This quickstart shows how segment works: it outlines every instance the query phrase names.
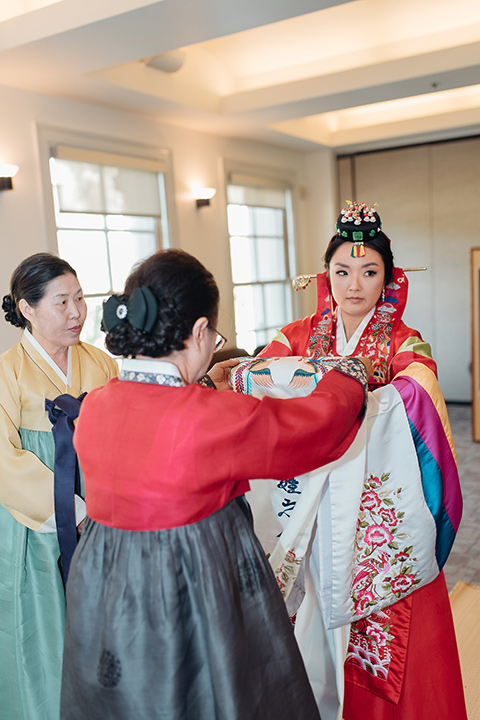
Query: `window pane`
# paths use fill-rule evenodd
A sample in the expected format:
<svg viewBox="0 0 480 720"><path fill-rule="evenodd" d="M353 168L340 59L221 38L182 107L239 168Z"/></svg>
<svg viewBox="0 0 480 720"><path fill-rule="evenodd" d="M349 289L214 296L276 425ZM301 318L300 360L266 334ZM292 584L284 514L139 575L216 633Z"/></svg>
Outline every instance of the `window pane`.
<svg viewBox="0 0 480 720"><path fill-rule="evenodd" d="M272 236L283 238L284 232L284 227L283 222L284 214L282 210L267 208L254 208L253 211L254 215L255 233L257 235Z"/></svg>
<svg viewBox="0 0 480 720"><path fill-rule="evenodd" d="M236 342L238 347L247 351L251 355L258 344L257 341L257 333L254 331L244 333L240 333L236 335Z"/></svg>
<svg viewBox="0 0 480 720"><path fill-rule="evenodd" d="M57 234L59 255L70 263L76 271L85 294L100 293L109 293L111 289L105 233L100 231L70 230L59 230Z"/></svg>
<svg viewBox="0 0 480 720"><path fill-rule="evenodd" d="M108 230L139 230L155 232L156 229L157 219L152 217L138 216L114 215L107 215L106 220Z"/></svg>
<svg viewBox="0 0 480 720"><path fill-rule="evenodd" d="M229 203L245 204L249 206L258 206L278 208L285 208L286 204L286 189L272 188L256 186L239 186L229 185L227 189L227 198Z"/></svg>
<svg viewBox="0 0 480 720"><path fill-rule="evenodd" d="M255 263L255 255L253 245L253 240L250 238L234 236L230 238L231 259L233 283L242 283L251 282L256 280Z"/></svg>
<svg viewBox="0 0 480 720"><path fill-rule="evenodd" d="M232 204L243 205L245 202L245 188L241 186L229 185L227 187L227 203Z"/></svg>
<svg viewBox="0 0 480 720"><path fill-rule="evenodd" d="M241 205L228 205L227 210L229 234L232 235L241 235L246 236L253 235L253 226L250 210L247 206Z"/></svg>
<svg viewBox="0 0 480 720"><path fill-rule="evenodd" d="M286 304L286 287L284 283L273 283L264 285L264 292L265 314L266 317L265 324L267 326L279 328L284 326L289 319L289 315Z"/></svg>
<svg viewBox="0 0 480 720"><path fill-rule="evenodd" d="M108 232L108 238L112 278L112 284L114 292L121 292L125 286L125 281L131 270L133 265L153 254L156 250L156 235L152 233L118 232Z"/></svg>
<svg viewBox="0 0 480 720"><path fill-rule="evenodd" d="M256 343L257 343L254 349L254 350L258 347L264 346L268 343L266 332L265 330L257 330L256 333Z"/></svg>
<svg viewBox="0 0 480 720"><path fill-rule="evenodd" d="M257 245L258 280L264 281L282 279L286 278L285 255L285 247L283 239L263 238L257 238Z"/></svg>
<svg viewBox="0 0 480 720"><path fill-rule="evenodd" d="M104 229L105 225L104 215L98 214L76 213L66 213L58 212L56 220L58 228L87 229L91 229L95 230L100 229Z"/></svg>
<svg viewBox="0 0 480 720"><path fill-rule="evenodd" d="M103 173L106 207L106 213L118 213L136 215L160 216L160 199L158 173L118 167L102 166Z"/></svg>
<svg viewBox="0 0 480 720"><path fill-rule="evenodd" d="M263 302L261 286L252 285L246 286L238 286L234 288L234 306L235 312L236 332L240 334L263 326L264 322Z"/></svg>
<svg viewBox="0 0 480 720"><path fill-rule="evenodd" d="M51 159L52 183L57 186L59 209L64 212L104 212L100 175L100 166L96 164L65 160Z"/></svg>
<svg viewBox="0 0 480 720"><path fill-rule="evenodd" d="M81 337L82 341L92 344L104 350L105 333L100 328L102 317L102 313L103 301L107 299L108 296L96 296L85 298L87 306L87 317L83 328Z"/></svg>

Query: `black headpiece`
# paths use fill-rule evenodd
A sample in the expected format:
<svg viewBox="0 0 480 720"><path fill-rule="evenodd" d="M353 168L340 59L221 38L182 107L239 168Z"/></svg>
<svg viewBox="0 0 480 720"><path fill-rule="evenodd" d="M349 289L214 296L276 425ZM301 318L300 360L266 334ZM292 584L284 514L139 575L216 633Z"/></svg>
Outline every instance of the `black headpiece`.
<svg viewBox="0 0 480 720"><path fill-rule="evenodd" d="M366 203L360 203L347 201L347 208L343 208L337 220L335 228L339 236L351 239L354 244L351 253L352 257L361 257L365 255L364 243L367 242L376 236L382 227L381 220L378 214L375 210L376 203L368 209Z"/></svg>

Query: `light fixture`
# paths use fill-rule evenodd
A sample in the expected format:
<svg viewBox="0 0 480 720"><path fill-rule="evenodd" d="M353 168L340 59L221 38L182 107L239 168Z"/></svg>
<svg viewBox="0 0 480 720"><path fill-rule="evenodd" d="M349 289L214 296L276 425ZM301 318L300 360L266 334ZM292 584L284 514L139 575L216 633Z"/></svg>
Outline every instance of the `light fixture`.
<svg viewBox="0 0 480 720"><path fill-rule="evenodd" d="M216 193L216 189L212 188L204 187L198 189L195 194L196 200L196 207L198 208L208 206L210 205L210 200L214 197Z"/></svg>
<svg viewBox="0 0 480 720"><path fill-rule="evenodd" d="M8 190L13 188L13 184L12 180L14 176L15 176L19 169L18 165L8 164L4 164L0 163L0 191Z"/></svg>

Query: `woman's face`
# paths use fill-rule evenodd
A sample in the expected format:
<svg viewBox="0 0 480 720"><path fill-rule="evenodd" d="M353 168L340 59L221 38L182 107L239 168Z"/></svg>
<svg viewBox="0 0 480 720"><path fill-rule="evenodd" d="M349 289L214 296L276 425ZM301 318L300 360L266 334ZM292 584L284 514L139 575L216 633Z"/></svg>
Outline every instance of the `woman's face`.
<svg viewBox="0 0 480 720"><path fill-rule="evenodd" d="M333 296L341 310L343 319L358 320L357 325L376 304L382 292L384 286L385 274L384 262L380 254L365 244L365 257L351 257L352 243L345 241L335 252L331 260L329 268L329 277Z"/></svg>
<svg viewBox="0 0 480 720"><path fill-rule="evenodd" d="M32 334L47 352L56 350L77 344L86 317L87 309L82 290L76 277L71 273L66 273L55 278L47 284L44 296L34 308L27 304L21 309L26 318L30 321Z"/></svg>

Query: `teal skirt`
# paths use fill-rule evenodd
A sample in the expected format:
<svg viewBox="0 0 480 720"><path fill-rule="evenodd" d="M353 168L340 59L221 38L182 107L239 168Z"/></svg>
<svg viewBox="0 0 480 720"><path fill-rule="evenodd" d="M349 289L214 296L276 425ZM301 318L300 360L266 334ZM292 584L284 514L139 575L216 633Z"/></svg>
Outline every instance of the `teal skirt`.
<svg viewBox="0 0 480 720"><path fill-rule="evenodd" d="M62 578L58 564L60 553L56 532L45 534L36 532L19 523L5 508L0 507L0 716L1 720L58 720L59 716L65 609L65 596ZM23 447L38 456L44 464L53 469L54 453L52 433L20 429Z"/></svg>

